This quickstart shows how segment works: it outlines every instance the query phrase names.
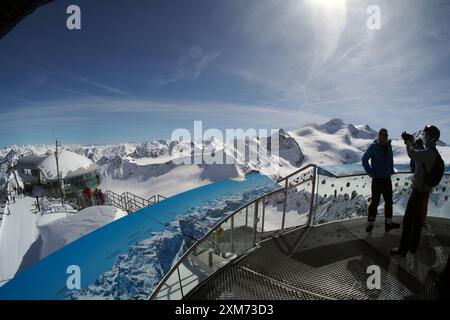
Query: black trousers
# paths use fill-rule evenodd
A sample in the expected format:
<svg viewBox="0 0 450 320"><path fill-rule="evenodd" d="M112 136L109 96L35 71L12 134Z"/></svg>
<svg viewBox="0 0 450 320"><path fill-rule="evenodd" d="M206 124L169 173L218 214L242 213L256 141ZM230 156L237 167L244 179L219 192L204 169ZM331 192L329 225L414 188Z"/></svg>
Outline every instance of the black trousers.
<svg viewBox="0 0 450 320"><path fill-rule="evenodd" d="M413 190L408 201L405 213L403 220L403 227L399 251L406 253L410 250L410 251L415 252L419 246L422 227L422 213L425 203L428 193L426 192L420 192L413 189Z"/></svg>
<svg viewBox="0 0 450 320"><path fill-rule="evenodd" d="M392 183L390 179L373 179L372 182L371 189L372 193L371 202L369 206L368 213L368 221L373 222L375 221L381 196L382 194L385 204L385 218L392 218L393 212L393 199Z"/></svg>

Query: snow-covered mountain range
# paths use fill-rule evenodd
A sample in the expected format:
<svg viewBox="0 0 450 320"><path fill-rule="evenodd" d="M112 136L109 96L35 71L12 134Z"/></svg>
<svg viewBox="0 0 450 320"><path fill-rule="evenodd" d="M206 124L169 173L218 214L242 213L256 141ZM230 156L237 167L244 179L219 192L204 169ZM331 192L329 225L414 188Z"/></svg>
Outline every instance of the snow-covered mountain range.
<svg viewBox="0 0 450 320"><path fill-rule="evenodd" d="M279 157L272 155L266 156L254 149L262 144L262 141L249 140L245 142L249 152L258 152L258 160L247 162L229 146L213 138L197 148L225 157L231 157L234 164L176 164L171 160L170 153L174 148L182 149L188 147L181 142L168 140L157 140L141 143L122 143L107 145L63 145L64 149L86 156L99 164L102 177L101 189L109 189L118 193L128 191L144 197L149 197L154 194L169 196L222 179L241 176L254 169L275 178L287 175L302 166L312 163L322 165L340 163L359 163L364 152L377 136L377 132L367 125L355 125L346 123L340 119L333 119L323 124L310 124L291 131L279 130ZM5 183L8 179L7 169L9 164L23 155L39 155L51 153L54 149L54 145L24 145L13 146L0 150L0 191L5 189ZM393 139L392 144L396 163L409 163L403 141ZM450 164L450 147L441 141L438 147L445 162ZM270 140L267 147L270 148Z"/></svg>
<svg viewBox="0 0 450 320"><path fill-rule="evenodd" d="M233 159L233 164L178 164L171 159L171 151L189 149L190 145L176 141L158 140L142 143L125 143L95 146L89 145L64 145L63 149L85 156L97 163L102 177L101 189L109 189L117 193L128 191L147 198L154 194L170 196L222 179L241 177L254 169L277 179L311 163L322 165L359 163L364 152L377 136L377 132L367 125L356 125L348 124L339 119L333 119L323 124L309 124L293 131L279 130L279 155L264 154L264 146L271 150L270 139L245 139L246 151L242 154L215 138L195 146L197 151L183 156L195 159L199 156L198 150L206 150L217 157ZM169 269L173 262L164 255L167 250L182 254L192 243L182 235L206 232L202 228L211 225L225 212L230 212L232 203L227 201L226 205L213 204L191 215L175 220L163 231L137 244L118 258L113 269L103 274L95 283L70 297L74 299L89 297L106 298L146 298L163 274ZM322 182L317 201L316 223L365 215L367 211L368 181L358 180L362 188L344 181L330 180ZM23 155L53 154L53 145L26 145L10 147L0 150L0 195L10 189L16 180L9 167ZM311 195L309 189L303 190L289 189L286 207L286 225L301 225L307 221ZM276 194L266 205L266 231L278 230L283 205L282 194ZM395 181L396 212L403 212L409 195L406 187L409 177L403 177L401 181ZM437 216L446 216L447 208L444 198L436 194L430 201L430 214ZM396 163L409 163L403 141L393 139L392 144ZM450 148L440 141L438 148L445 162L450 164ZM258 155L257 160L244 161L252 151ZM43 223L40 229L50 230L50 225ZM339 187L343 193L330 197ZM53 243L54 234L47 243L51 247ZM58 221L53 225L57 227L66 221ZM60 237L59 231L55 236Z"/></svg>

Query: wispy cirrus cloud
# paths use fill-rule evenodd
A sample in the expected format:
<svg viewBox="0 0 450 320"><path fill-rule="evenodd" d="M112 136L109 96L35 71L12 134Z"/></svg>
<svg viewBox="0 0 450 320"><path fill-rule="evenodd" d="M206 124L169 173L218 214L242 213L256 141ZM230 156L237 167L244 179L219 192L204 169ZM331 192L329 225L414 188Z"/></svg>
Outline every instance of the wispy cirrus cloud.
<svg viewBox="0 0 450 320"><path fill-rule="evenodd" d="M220 56L220 51L214 50L206 51L199 46L191 46L188 50L180 55L177 60L175 74L171 76L164 77L153 82L157 85L161 86L166 85L182 80L194 80L200 77L202 73L207 67L209 65Z"/></svg>
<svg viewBox="0 0 450 320"><path fill-rule="evenodd" d="M309 122L322 121L328 118L316 114L294 109L287 109L283 110L269 105L215 101L166 101L127 99L105 99L95 102L83 99L48 102L38 106L28 107L13 110L3 113L0 122L0 126L9 127L16 127L26 123L38 126L51 123L58 125L65 125L75 121L80 123L97 122L100 118L103 123L118 118L123 122L123 126L128 126L134 123L123 119L123 115L140 117L142 120L155 118L162 119L169 119L175 121L183 120L188 124L194 120L201 120L211 124L224 124L242 125L249 127L286 128L298 126L298 122Z"/></svg>
<svg viewBox="0 0 450 320"><path fill-rule="evenodd" d="M132 6L117 2L111 3L111 10L91 24L89 31L72 36L52 28L44 40L38 38L44 33L33 32L35 26L42 26L36 17L35 24L18 33L29 48L25 50L12 50L8 38L0 42L0 81L2 85L0 96L1 125L11 127L5 119L10 119L13 123L34 122L20 116L19 110L25 110L39 122L51 125L52 118L57 126L63 122L75 132L86 123L93 132L100 126L110 125L127 131L137 128L150 131L157 137L161 133L153 130L158 125L168 129L196 118L230 127L238 126L299 127L308 122L317 122L337 117L349 122L389 128L393 133L422 127L424 122L442 125L443 140L450 141L450 128L448 112L450 105L450 44L449 23L450 5L447 0L412 1L408 0L357 0L248 0L243 1L203 2L199 5L181 2L176 6L181 10L168 10L162 2ZM381 9L382 27L380 31L367 30L367 6L377 4ZM83 7L98 10L92 2L86 1ZM96 134L109 137L112 133L99 130ZM124 21L123 26L115 28L118 17ZM75 120L71 125L69 114Z"/></svg>

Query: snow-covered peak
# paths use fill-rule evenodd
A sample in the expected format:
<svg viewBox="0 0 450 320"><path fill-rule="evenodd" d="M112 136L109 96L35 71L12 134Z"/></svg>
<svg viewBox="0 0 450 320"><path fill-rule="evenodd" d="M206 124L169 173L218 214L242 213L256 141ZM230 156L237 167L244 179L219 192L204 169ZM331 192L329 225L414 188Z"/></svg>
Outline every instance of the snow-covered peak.
<svg viewBox="0 0 450 320"><path fill-rule="evenodd" d="M313 125L314 129L330 134L335 134L340 132L345 135L346 134L353 138L358 139L375 139L377 136L377 132L371 128L367 125L354 125L350 123L346 123L341 119L333 119L321 125Z"/></svg>
<svg viewBox="0 0 450 320"><path fill-rule="evenodd" d="M367 125L355 125L355 128L358 130L361 137L362 138L366 138L362 136L367 136L367 139L374 139L378 134L378 133L366 124Z"/></svg>
<svg viewBox="0 0 450 320"><path fill-rule="evenodd" d="M133 153L132 152L130 156L134 158L146 158L144 157L155 158L163 155L167 155L169 150L170 140L155 140L153 141L144 143L136 146L136 148Z"/></svg>
<svg viewBox="0 0 450 320"><path fill-rule="evenodd" d="M332 119L325 123L320 125L316 125L315 127L319 130L330 134L333 134L342 129L345 125L345 124L342 119L341 119L335 118L337 119Z"/></svg>
<svg viewBox="0 0 450 320"><path fill-rule="evenodd" d="M313 136L318 133L322 133L330 135L336 135L339 137L343 137L347 136L347 143L350 138L357 139L369 139L374 140L377 136L377 132L371 128L367 125L354 125L349 123L345 123L342 119L332 119L323 124L309 124L302 127L293 131L297 136Z"/></svg>
<svg viewBox="0 0 450 320"><path fill-rule="evenodd" d="M5 155L3 159L0 159L0 164L3 163L9 163L14 162L18 159L19 155L19 152L15 149L10 149L8 153Z"/></svg>
<svg viewBox="0 0 450 320"><path fill-rule="evenodd" d="M313 163L317 164L350 163L359 162L363 153L371 142L377 137L377 132L366 125L355 125L346 123L340 119L333 119L323 124L309 124L288 133L297 141L306 156L302 165Z"/></svg>

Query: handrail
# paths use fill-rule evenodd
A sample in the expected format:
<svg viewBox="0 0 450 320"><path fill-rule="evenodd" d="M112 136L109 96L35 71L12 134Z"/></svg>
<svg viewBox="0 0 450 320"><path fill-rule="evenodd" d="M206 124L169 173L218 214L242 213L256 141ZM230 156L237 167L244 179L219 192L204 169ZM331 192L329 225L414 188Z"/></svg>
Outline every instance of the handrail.
<svg viewBox="0 0 450 320"><path fill-rule="evenodd" d="M367 174L366 172L356 173L341 175L337 175L333 173L328 171L328 170L319 166L316 167L323 169L325 171L327 171L330 176L334 178L345 178L361 176L366 176ZM402 174L412 174L412 172L410 171L398 171L396 172L395 172L391 175ZM444 172L443 176L450 176L450 172ZM283 177L282 179L284 179Z"/></svg>
<svg viewBox="0 0 450 320"><path fill-rule="evenodd" d="M209 231L201 238L196 240L196 242L188 249L186 251L170 269L166 274L159 282L155 289L153 291L148 300L153 300L159 292L166 282L191 253L200 245L215 233L223 224L228 222L231 218L232 222L234 217L243 210L254 204L258 205L259 201L263 201L267 198L277 193L283 193L296 186L289 186L288 182L289 178L294 176L299 173L306 171L311 168L314 168L313 180L315 180L316 170L317 165L310 164L305 166L283 178L279 179L276 183L286 180L285 185L276 190L272 191L257 198L248 203L244 204L227 216L221 220ZM311 180L306 180L300 183L301 184L307 182ZM283 216L285 213L286 207L284 207ZM312 220L309 218L308 223ZM312 213L310 211L310 216Z"/></svg>
<svg viewBox="0 0 450 320"><path fill-rule="evenodd" d="M303 171L304 171L309 168L314 167L314 168L318 166L314 164L308 164L307 166L303 167L292 173L288 175L277 180L277 183L281 183L280 182L290 178L291 177Z"/></svg>
<svg viewBox="0 0 450 320"><path fill-rule="evenodd" d="M130 213L148 206L160 201L161 198L166 199L166 197L159 195L154 195L147 199L144 198L127 191L124 192L120 195L110 190L105 191L107 198L107 202L117 207Z"/></svg>

